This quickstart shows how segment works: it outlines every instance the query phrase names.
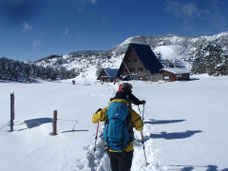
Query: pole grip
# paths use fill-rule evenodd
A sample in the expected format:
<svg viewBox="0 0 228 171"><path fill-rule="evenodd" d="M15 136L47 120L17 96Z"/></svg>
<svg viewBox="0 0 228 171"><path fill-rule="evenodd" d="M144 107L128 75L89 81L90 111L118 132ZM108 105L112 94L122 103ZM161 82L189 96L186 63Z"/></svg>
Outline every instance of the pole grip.
<svg viewBox="0 0 228 171"><path fill-rule="evenodd" d="M144 120L144 113L145 107L145 103L143 104L142 115L142 120Z"/></svg>

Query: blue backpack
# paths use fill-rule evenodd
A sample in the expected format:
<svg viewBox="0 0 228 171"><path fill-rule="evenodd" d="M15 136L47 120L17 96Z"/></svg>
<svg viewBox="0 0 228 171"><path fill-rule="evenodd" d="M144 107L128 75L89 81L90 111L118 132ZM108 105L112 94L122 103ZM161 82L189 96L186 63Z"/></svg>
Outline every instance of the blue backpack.
<svg viewBox="0 0 228 171"><path fill-rule="evenodd" d="M132 137L129 133L128 129L129 129L130 118L128 114L129 113L129 109L127 105L125 103L121 102L112 102L108 107L108 109L106 113L107 115L106 124L105 122L105 127L103 135L105 140L105 145L108 150L117 151L121 152L122 151L129 145L132 139Z"/></svg>

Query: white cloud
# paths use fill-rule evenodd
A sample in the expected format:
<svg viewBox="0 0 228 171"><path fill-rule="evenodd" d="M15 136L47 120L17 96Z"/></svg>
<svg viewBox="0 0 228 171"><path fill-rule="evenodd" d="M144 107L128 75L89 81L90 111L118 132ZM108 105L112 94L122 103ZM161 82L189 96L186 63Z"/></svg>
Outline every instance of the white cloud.
<svg viewBox="0 0 228 171"><path fill-rule="evenodd" d="M32 42L34 43L32 45L33 49L37 50L41 43L41 41L40 40L36 40Z"/></svg>
<svg viewBox="0 0 228 171"><path fill-rule="evenodd" d="M96 0L91 0L92 5L93 4L96 4Z"/></svg>
<svg viewBox="0 0 228 171"><path fill-rule="evenodd" d="M22 23L23 28L22 31L25 32L30 30L34 28L29 24L28 23L26 20L24 23Z"/></svg>
<svg viewBox="0 0 228 171"><path fill-rule="evenodd" d="M166 1L164 10L169 13L175 16L180 18L187 17L192 17L198 14L199 12L199 11L196 4L194 3L184 3L173 1Z"/></svg>
<svg viewBox="0 0 228 171"><path fill-rule="evenodd" d="M63 34L66 35L70 34L69 33L68 29L67 28L65 29Z"/></svg>
<svg viewBox="0 0 228 171"><path fill-rule="evenodd" d="M92 4L96 4L97 0L73 0L73 3L76 4L83 4L84 5L89 3Z"/></svg>
<svg viewBox="0 0 228 171"><path fill-rule="evenodd" d="M77 11L81 11L82 10L89 4L95 5L97 2L97 0L72 0L73 6L79 10Z"/></svg>
<svg viewBox="0 0 228 171"><path fill-rule="evenodd" d="M228 23L226 19L221 13L220 7L221 5L219 0L208 0L209 7L207 8L201 8L197 3L197 1L194 3L188 1L182 2L174 0L167 0L165 3L164 11L174 16L183 21L184 24L189 24L193 25L196 20L200 21L206 25L222 31L227 27L228 27Z"/></svg>
<svg viewBox="0 0 228 171"><path fill-rule="evenodd" d="M184 14L187 16L195 16L193 15L197 14L198 10L196 6L196 4L192 3L188 4L185 4L182 9Z"/></svg>

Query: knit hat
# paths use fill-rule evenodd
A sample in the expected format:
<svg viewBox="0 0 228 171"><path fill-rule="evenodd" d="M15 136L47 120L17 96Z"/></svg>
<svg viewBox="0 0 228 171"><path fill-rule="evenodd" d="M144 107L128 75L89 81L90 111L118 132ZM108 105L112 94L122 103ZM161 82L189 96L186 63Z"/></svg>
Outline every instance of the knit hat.
<svg viewBox="0 0 228 171"><path fill-rule="evenodd" d="M132 90L132 85L129 83L125 83L121 84L122 91L123 90L131 92Z"/></svg>

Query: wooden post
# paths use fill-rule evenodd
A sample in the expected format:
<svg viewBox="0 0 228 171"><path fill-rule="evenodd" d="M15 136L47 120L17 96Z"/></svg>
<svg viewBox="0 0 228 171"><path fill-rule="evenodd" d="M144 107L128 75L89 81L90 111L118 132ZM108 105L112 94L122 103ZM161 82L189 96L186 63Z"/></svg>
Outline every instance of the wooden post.
<svg viewBox="0 0 228 171"><path fill-rule="evenodd" d="M10 96L10 132L13 132L14 121L15 117L15 98L14 93L11 93Z"/></svg>
<svg viewBox="0 0 228 171"><path fill-rule="evenodd" d="M54 110L53 119L53 131L52 135L57 135L57 110Z"/></svg>

